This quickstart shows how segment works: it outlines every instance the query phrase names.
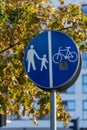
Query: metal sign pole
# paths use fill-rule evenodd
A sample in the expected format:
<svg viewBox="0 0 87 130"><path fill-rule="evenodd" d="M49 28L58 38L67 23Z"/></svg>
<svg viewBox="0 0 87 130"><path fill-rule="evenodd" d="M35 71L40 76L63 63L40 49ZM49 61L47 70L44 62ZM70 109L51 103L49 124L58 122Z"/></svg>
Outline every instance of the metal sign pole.
<svg viewBox="0 0 87 130"><path fill-rule="evenodd" d="M50 122L50 130L57 130L56 127L56 91L54 90L55 91L51 91L50 94L50 117L51 115Z"/></svg>

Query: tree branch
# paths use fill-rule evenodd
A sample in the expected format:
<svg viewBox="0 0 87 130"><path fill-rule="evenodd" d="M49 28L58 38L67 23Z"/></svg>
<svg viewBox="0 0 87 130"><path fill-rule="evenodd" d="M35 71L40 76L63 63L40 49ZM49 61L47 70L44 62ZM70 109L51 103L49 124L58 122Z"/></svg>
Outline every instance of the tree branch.
<svg viewBox="0 0 87 130"><path fill-rule="evenodd" d="M16 43L15 42L12 46L11 44L10 46L6 48L1 51L0 50L0 54L10 49L19 44L23 44L19 42L21 42L21 40L26 40L26 38L24 39L22 39Z"/></svg>
<svg viewBox="0 0 87 130"><path fill-rule="evenodd" d="M0 54L10 49L18 44L20 42L18 42L16 43L12 45L11 45L0 52Z"/></svg>

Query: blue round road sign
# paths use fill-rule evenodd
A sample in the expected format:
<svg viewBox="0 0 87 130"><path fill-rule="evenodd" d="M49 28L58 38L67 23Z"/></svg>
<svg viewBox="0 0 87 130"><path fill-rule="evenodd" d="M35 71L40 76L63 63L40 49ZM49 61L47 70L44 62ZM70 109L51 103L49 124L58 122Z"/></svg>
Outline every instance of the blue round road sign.
<svg viewBox="0 0 87 130"><path fill-rule="evenodd" d="M56 89L59 91L60 91L64 90L72 85L75 81L79 75L81 67L81 59L79 51L74 42L69 36L62 32L56 31L45 31L34 38L29 44L26 49L24 57L24 67L26 72L28 76L37 86L46 91Z"/></svg>

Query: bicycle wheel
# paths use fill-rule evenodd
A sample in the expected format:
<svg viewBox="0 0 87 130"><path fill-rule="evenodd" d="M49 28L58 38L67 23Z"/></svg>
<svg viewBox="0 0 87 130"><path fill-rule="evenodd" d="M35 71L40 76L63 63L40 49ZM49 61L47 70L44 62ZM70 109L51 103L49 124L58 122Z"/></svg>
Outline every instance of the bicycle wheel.
<svg viewBox="0 0 87 130"><path fill-rule="evenodd" d="M62 61L62 56L60 55L57 54L59 53L55 53L53 56L53 62L57 64L57 63Z"/></svg>
<svg viewBox="0 0 87 130"><path fill-rule="evenodd" d="M75 62L77 59L77 53L75 52L71 52L71 54L68 58L69 61L71 62Z"/></svg>

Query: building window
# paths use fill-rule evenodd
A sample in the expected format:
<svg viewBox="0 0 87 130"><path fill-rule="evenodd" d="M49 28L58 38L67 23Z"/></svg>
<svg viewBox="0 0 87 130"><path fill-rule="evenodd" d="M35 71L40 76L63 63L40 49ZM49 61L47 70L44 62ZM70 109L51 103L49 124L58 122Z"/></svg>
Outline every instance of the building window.
<svg viewBox="0 0 87 130"><path fill-rule="evenodd" d="M82 89L83 93L87 93L87 75L83 74L85 75L82 75Z"/></svg>
<svg viewBox="0 0 87 130"><path fill-rule="evenodd" d="M83 111L87 111L87 100L84 100L83 103Z"/></svg>
<svg viewBox="0 0 87 130"><path fill-rule="evenodd" d="M69 111L75 111L75 101L73 100L69 101L67 101L67 104L66 109Z"/></svg>
<svg viewBox="0 0 87 130"><path fill-rule="evenodd" d="M75 101L67 101L67 110L75 110Z"/></svg>
<svg viewBox="0 0 87 130"><path fill-rule="evenodd" d="M73 85L65 91L68 93L69 95L69 93L71 94L75 93L75 84Z"/></svg>
<svg viewBox="0 0 87 130"><path fill-rule="evenodd" d="M81 7L85 15L87 16L87 4L82 4Z"/></svg>
<svg viewBox="0 0 87 130"><path fill-rule="evenodd" d="M87 68L87 53L82 53L82 66L83 68Z"/></svg>
<svg viewBox="0 0 87 130"><path fill-rule="evenodd" d="M87 100L83 100L83 119L86 119L87 121Z"/></svg>

